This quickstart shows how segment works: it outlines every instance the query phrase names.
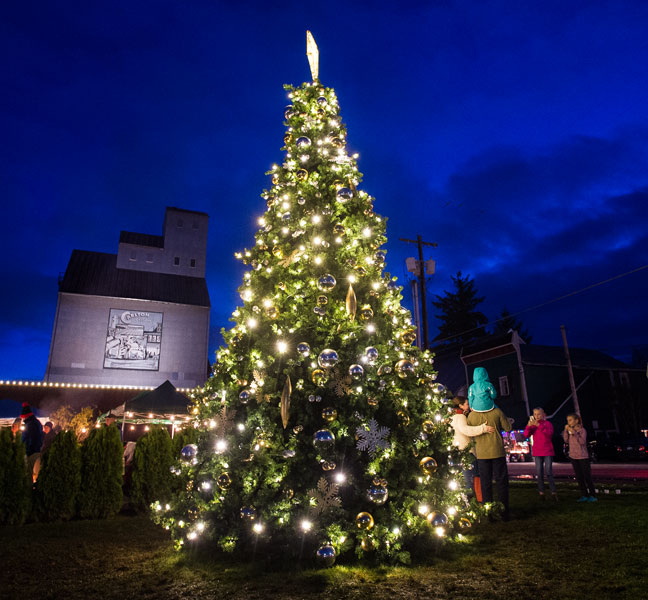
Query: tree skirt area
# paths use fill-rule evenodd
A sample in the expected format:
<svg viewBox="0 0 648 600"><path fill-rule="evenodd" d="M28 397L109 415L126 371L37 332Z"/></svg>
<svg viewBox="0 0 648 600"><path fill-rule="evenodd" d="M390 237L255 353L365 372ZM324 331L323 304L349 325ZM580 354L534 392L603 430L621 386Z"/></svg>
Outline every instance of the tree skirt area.
<svg viewBox="0 0 648 600"><path fill-rule="evenodd" d="M572 484L561 484L559 503L540 502L533 486L525 482L512 484L513 519L506 523L499 521L475 525L461 542L443 545L437 556L426 557L425 564L405 568L342 566L319 570L264 571L260 559L248 564L234 564L219 559L201 560L174 552L168 534L145 517L121 516L111 520L28 525L0 528L0 594L3 599L44 598L85 599L148 598L152 599L203 598L267 599L414 598L496 598L535 599L539 597L636 599L644 596L648 563L644 543L648 530L644 514L648 499L648 488L630 484L601 495L598 504L576 504L577 491Z"/></svg>

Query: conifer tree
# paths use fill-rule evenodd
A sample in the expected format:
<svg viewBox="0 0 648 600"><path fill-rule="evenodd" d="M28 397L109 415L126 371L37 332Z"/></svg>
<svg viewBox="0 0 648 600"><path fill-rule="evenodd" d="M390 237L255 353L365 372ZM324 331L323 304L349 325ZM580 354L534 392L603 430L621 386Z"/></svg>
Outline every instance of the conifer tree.
<svg viewBox="0 0 648 600"><path fill-rule="evenodd" d="M532 337L524 326L520 320L514 318L506 308L503 308L499 317L495 323L493 329L493 335L499 335L504 334L512 330L516 331L523 340L527 343L531 343Z"/></svg>
<svg viewBox="0 0 648 600"><path fill-rule="evenodd" d="M135 508L141 511L148 510L153 500L165 501L170 497L172 482L170 470L173 464L172 442L166 427L153 427L149 432L140 438L137 442L133 459L131 494L130 500Z"/></svg>
<svg viewBox="0 0 648 600"><path fill-rule="evenodd" d="M31 478L26 465L25 448L19 432L15 437L10 428L0 428L0 524L18 525L23 523L29 512L31 500Z"/></svg>
<svg viewBox="0 0 648 600"><path fill-rule="evenodd" d="M184 485L170 503L154 503L154 519L172 531L177 546L207 544L243 556L317 559L322 566L359 557L372 561L409 562L412 552L421 553L468 526L477 517L477 507L469 505L461 487L461 465L465 455L452 447L447 392L436 380L431 354L412 346L415 336L408 311L401 306L401 288L385 269L385 220L373 210L373 198L361 188L355 156L346 153L347 135L334 89L323 87L311 63L314 81L287 88L290 104L285 110L284 161L270 170L272 186L261 194L267 205L251 248L237 254L247 267L239 292L243 302L232 314L233 327L222 333L227 345L219 349L211 378L194 395L194 424L201 434L196 444L185 445L177 471Z"/></svg>
<svg viewBox="0 0 648 600"><path fill-rule="evenodd" d="M441 311L440 314L435 315L441 322L439 329L439 333L434 339L443 344L464 343L487 335L483 326L488 322L487 317L481 312L476 308L485 298L477 296L474 280L467 275L463 278L460 270L455 277L451 277L456 291L444 291L444 296L436 295L436 300L432 301L433 306Z"/></svg>
<svg viewBox="0 0 648 600"><path fill-rule="evenodd" d="M39 518L50 521L69 520L75 516L77 499L81 483L81 452L75 433L71 431L62 431L57 435L49 449L42 457L41 467L35 488L35 496L36 510Z"/></svg>
<svg viewBox="0 0 648 600"><path fill-rule="evenodd" d="M78 501L78 513L81 518L104 518L112 516L118 513L122 506L123 499L122 488L123 454L120 432L114 424L108 427L93 428L81 448L81 485Z"/></svg>

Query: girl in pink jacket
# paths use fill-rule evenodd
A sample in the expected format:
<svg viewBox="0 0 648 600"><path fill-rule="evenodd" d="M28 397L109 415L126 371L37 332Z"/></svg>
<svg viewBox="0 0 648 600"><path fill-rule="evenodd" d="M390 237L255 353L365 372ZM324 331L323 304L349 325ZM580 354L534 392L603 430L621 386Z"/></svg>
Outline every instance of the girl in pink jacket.
<svg viewBox="0 0 648 600"><path fill-rule="evenodd" d="M535 407L523 434L527 438L532 437L532 454L534 458L540 498L544 501L544 475L546 474L553 500L557 500L557 496L553 474L553 459L555 454L552 441L553 433L553 425L547 421L545 411L539 407Z"/></svg>

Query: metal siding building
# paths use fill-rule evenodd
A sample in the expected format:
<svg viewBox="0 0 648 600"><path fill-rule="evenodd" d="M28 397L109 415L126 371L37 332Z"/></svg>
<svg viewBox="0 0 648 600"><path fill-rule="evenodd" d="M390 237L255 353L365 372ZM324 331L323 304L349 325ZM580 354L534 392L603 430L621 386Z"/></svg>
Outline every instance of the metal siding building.
<svg viewBox="0 0 648 600"><path fill-rule="evenodd" d="M74 250L59 286L57 307L45 381L53 382L122 385L156 386L168 379L177 387L193 387L203 384L207 376L210 301L205 278L208 215L202 213L167 207L163 236L121 232L118 255Z"/></svg>

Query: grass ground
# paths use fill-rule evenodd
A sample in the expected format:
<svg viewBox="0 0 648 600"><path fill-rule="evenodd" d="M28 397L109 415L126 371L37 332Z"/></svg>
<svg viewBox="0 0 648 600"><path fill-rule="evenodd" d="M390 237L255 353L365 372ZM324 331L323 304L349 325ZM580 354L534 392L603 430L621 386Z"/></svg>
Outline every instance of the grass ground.
<svg viewBox="0 0 648 600"><path fill-rule="evenodd" d="M572 484L559 485L560 501L540 503L532 483L514 483L511 490L512 521L480 524L472 528L465 542L445 546L438 557L430 557L425 566L398 568L335 567L331 569L268 573L253 564L235 566L215 561L199 561L174 553L167 535L144 517L121 516L107 521L81 521L0 528L0 599L26 598L179 599L231 598L236 599L384 599L426 598L533 599L539 598L640 600L648 597L648 487L630 484L621 488L623 493L601 494L598 504L576 504L577 493Z"/></svg>

